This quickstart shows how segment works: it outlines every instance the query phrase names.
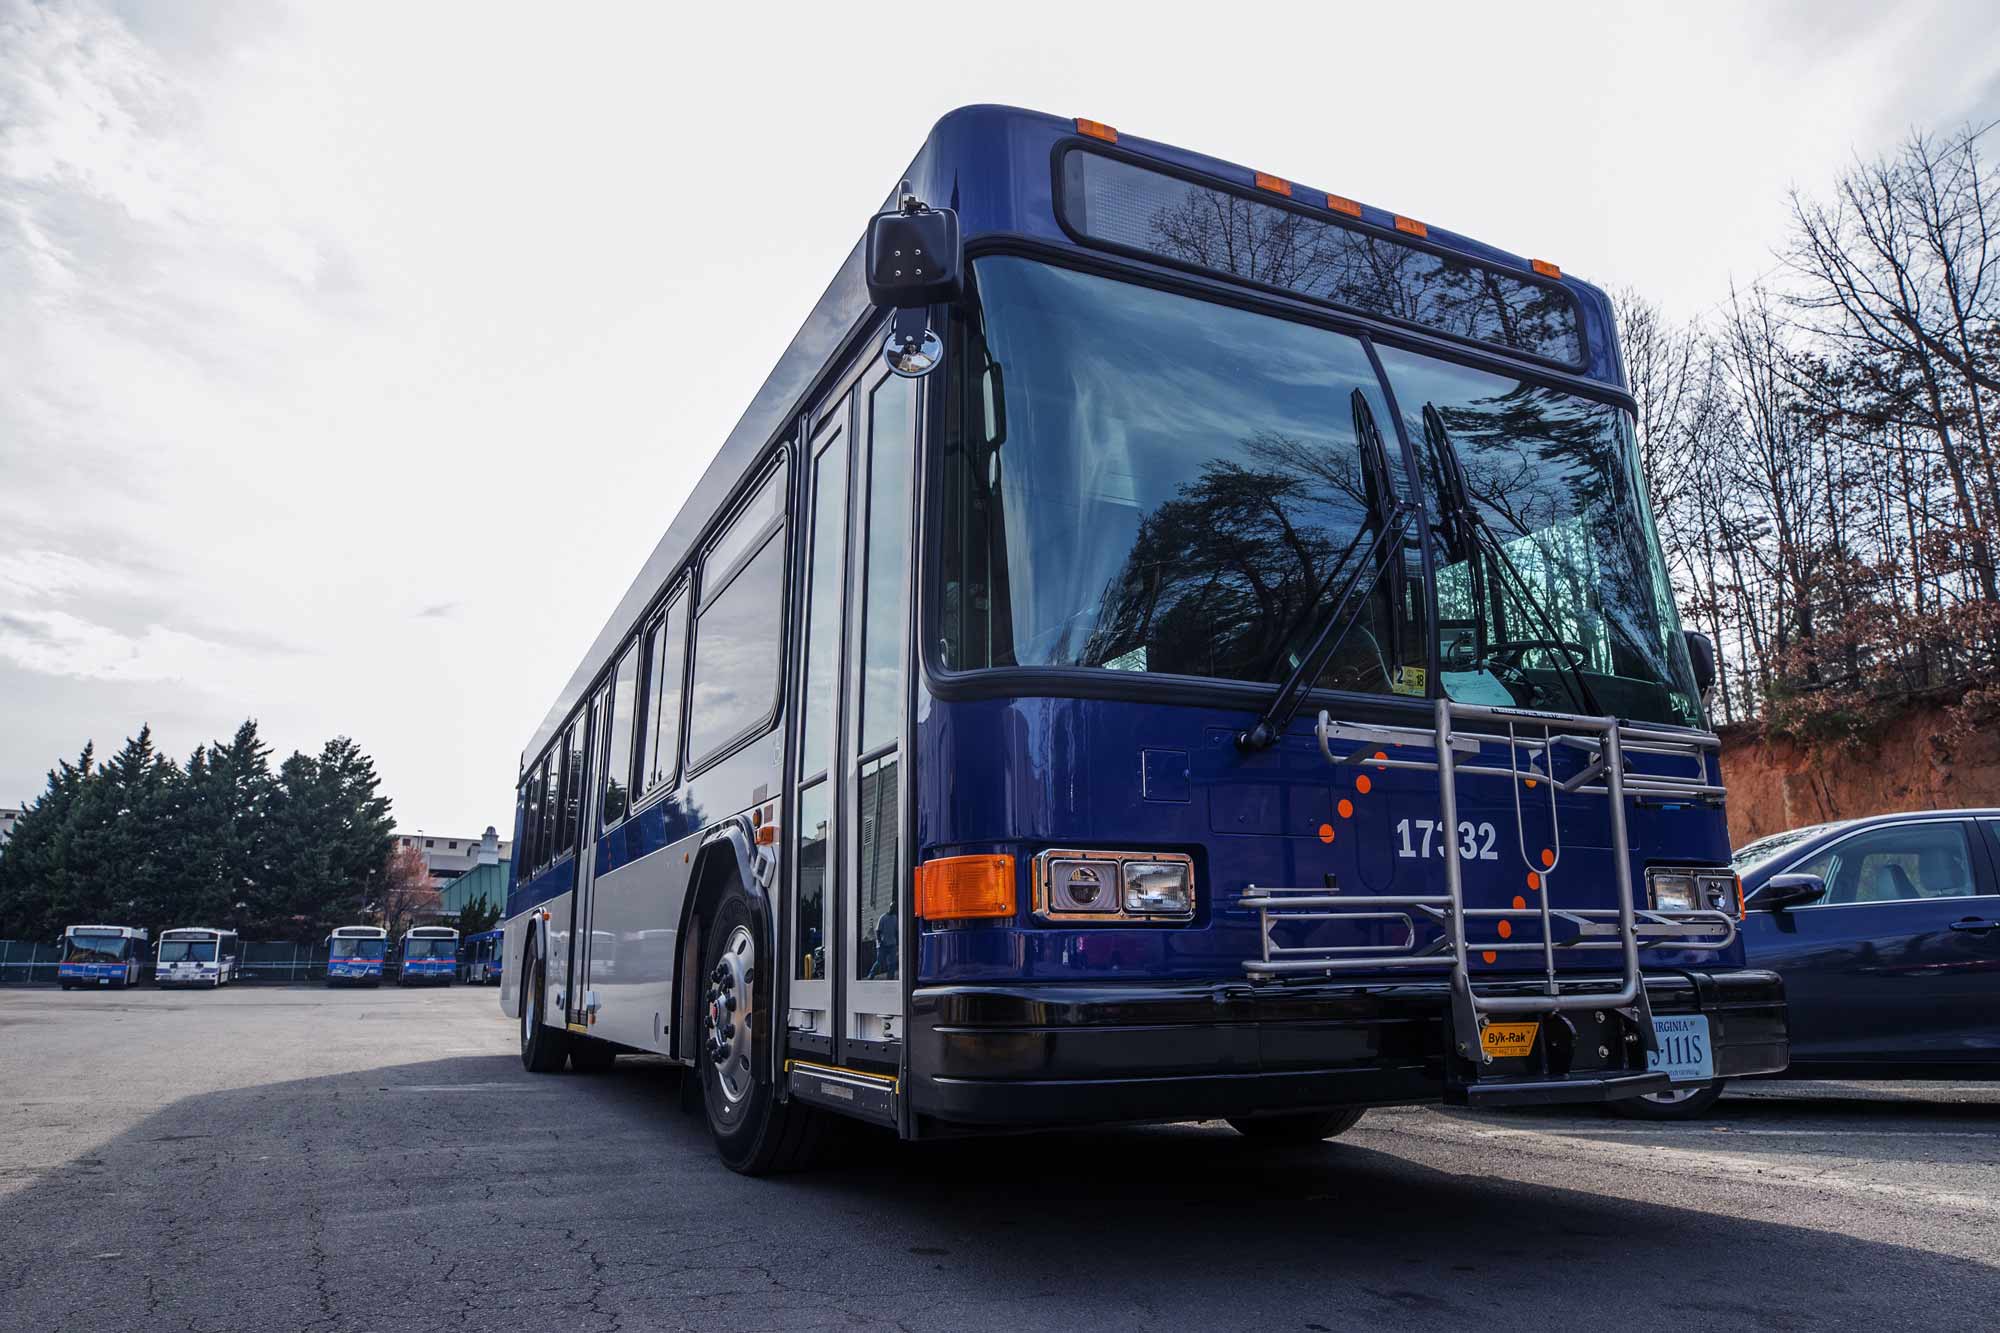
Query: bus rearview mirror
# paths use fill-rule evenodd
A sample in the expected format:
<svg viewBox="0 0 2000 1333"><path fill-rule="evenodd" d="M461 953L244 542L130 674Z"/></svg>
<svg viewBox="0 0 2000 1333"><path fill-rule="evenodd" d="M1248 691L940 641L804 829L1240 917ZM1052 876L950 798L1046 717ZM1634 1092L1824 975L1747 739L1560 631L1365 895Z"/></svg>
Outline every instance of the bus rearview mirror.
<svg viewBox="0 0 2000 1333"><path fill-rule="evenodd" d="M942 360L943 342L929 326L929 307L958 299L963 289L963 252L958 220L953 210L932 208L916 198L906 180L900 190L898 207L872 217L865 242L865 276L870 302L895 312L883 353L892 371L903 377L922 377Z"/></svg>

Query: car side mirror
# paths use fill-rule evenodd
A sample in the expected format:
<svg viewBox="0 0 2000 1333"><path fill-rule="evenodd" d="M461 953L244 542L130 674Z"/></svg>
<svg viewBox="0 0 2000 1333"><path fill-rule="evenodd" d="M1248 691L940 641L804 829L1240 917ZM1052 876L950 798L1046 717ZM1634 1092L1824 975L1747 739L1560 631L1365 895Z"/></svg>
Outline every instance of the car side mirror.
<svg viewBox="0 0 2000 1333"><path fill-rule="evenodd" d="M1713 642L1706 634L1684 629L1683 634L1689 654L1695 682L1700 696L1705 701L1715 685L1717 677L1717 653Z"/></svg>
<svg viewBox="0 0 2000 1333"><path fill-rule="evenodd" d="M1772 877L1746 896L1744 906L1746 911L1778 911L1819 901L1826 894L1826 884L1820 876L1808 874L1779 874Z"/></svg>
<svg viewBox="0 0 2000 1333"><path fill-rule="evenodd" d="M897 208L871 218L865 246L865 278L871 303L896 311L883 351L890 369L901 377L914 378L928 374L943 358L943 340L928 326L931 305L957 300L963 291L963 249L957 216L951 209L934 209L915 197L906 180L900 190Z"/></svg>

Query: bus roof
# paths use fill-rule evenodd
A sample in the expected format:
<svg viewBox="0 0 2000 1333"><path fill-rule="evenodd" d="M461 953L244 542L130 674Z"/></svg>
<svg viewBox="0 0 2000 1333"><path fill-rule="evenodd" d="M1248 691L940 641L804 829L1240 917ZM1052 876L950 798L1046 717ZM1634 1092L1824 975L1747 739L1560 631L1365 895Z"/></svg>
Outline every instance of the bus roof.
<svg viewBox="0 0 2000 1333"><path fill-rule="evenodd" d="M863 331L872 314L863 279L863 242L858 239L777 363L731 431L540 723L520 756L521 772L562 728L624 638L633 632L735 490L795 417L845 344ZM1054 174L1057 151L1067 145L1102 150L1106 142L1081 133L1086 122L1006 106L973 104L948 113L935 124L904 175L920 199L957 210L964 242L1007 237L1080 253L1104 253L1073 238L1056 215ZM1117 152L1182 173L1191 173L1246 195L1281 183L1295 202L1339 198L1344 192L1305 187L1237 164L1114 131ZM1611 303L1601 290L1564 273L1555 279L1577 304L1586 358L1573 375L1555 375L1623 399L1626 379L1612 331ZM1527 273L1546 273L1535 262L1432 225L1419 230L1428 249ZM1342 214L1380 233L1410 232L1400 214L1364 203ZM1394 336L1452 347L1451 341L1405 330ZM894 188L881 207L895 205ZM858 235L867 221L856 217Z"/></svg>
<svg viewBox="0 0 2000 1333"><path fill-rule="evenodd" d="M388 932L384 927L362 925L337 927L330 932L332 936L366 938L371 937L387 938Z"/></svg>
<svg viewBox="0 0 2000 1333"><path fill-rule="evenodd" d="M198 926L166 929L161 932L162 939L170 937L214 935L221 936L238 934L235 930Z"/></svg>
<svg viewBox="0 0 2000 1333"><path fill-rule="evenodd" d="M144 928L103 924L83 924L66 927L66 933L88 932L93 933L113 933L134 938L145 938L148 931Z"/></svg>
<svg viewBox="0 0 2000 1333"><path fill-rule="evenodd" d="M458 936L458 932L455 928L439 926L416 926L405 932L405 937L422 937L445 938Z"/></svg>

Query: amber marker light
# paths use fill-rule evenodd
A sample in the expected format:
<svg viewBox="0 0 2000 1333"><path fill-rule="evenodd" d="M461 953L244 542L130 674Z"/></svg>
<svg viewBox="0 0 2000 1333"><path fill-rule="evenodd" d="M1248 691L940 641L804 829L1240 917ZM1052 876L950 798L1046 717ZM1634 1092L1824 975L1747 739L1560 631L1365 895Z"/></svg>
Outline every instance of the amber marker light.
<svg viewBox="0 0 2000 1333"><path fill-rule="evenodd" d="M1534 272L1546 278L1555 279L1560 279L1562 275L1559 266L1553 263L1539 259L1531 260L1531 266Z"/></svg>
<svg viewBox="0 0 2000 1333"><path fill-rule="evenodd" d="M1015 863L1013 856L981 854L939 858L922 863L916 875L916 912L919 917L934 921L1013 917L1017 908Z"/></svg>
<svg viewBox="0 0 2000 1333"><path fill-rule="evenodd" d="M1330 210L1357 218L1362 216L1362 207L1357 201L1329 193L1325 197L1326 207Z"/></svg>
<svg viewBox="0 0 2000 1333"><path fill-rule="evenodd" d="M1259 188L1288 197L1293 193L1289 181L1264 172L1259 171L1254 174L1255 185Z"/></svg>
<svg viewBox="0 0 2000 1333"><path fill-rule="evenodd" d="M1427 237L1428 230L1427 225L1419 221L1399 215L1394 215L1394 225L1397 230L1416 237L1422 238Z"/></svg>
<svg viewBox="0 0 2000 1333"><path fill-rule="evenodd" d="M1110 125L1084 118L1076 118L1075 127L1078 134L1115 144L1118 140L1117 131Z"/></svg>

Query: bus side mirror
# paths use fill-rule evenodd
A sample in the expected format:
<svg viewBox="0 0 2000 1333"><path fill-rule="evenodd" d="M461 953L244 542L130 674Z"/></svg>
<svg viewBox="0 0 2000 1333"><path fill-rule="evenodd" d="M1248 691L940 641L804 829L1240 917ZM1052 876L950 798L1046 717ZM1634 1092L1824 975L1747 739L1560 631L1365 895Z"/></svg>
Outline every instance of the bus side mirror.
<svg viewBox="0 0 2000 1333"><path fill-rule="evenodd" d="M958 299L963 289L963 252L958 220L953 210L931 208L915 197L906 180L900 190L898 208L872 217L865 244L865 276L870 302L896 311L883 353L892 372L912 379L928 374L942 360L943 340L929 326L929 307Z"/></svg>
<svg viewBox="0 0 2000 1333"><path fill-rule="evenodd" d="M1717 653L1713 642L1706 634L1695 631L1683 630L1699 695L1705 701L1716 683L1717 675Z"/></svg>
<svg viewBox="0 0 2000 1333"><path fill-rule="evenodd" d="M1815 902L1823 898L1827 887L1820 876L1807 874L1779 874L1772 877L1745 897L1744 906L1745 911L1778 911Z"/></svg>

